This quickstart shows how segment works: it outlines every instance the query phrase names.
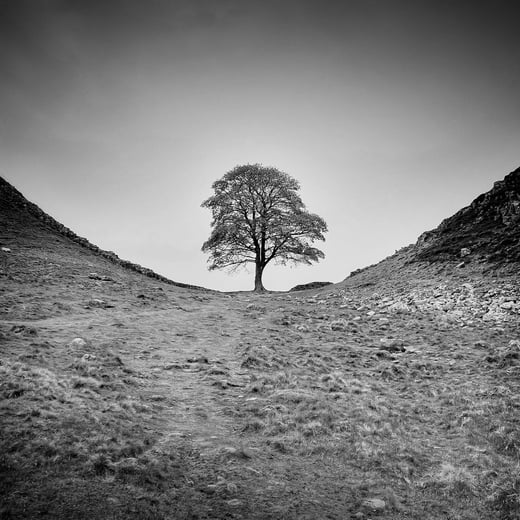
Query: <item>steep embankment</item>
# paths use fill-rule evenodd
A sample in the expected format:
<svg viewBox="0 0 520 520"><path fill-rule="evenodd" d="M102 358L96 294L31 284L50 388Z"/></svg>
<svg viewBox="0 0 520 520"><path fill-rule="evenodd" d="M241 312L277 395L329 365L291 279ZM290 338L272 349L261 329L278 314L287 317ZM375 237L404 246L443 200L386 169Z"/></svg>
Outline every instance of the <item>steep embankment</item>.
<svg viewBox="0 0 520 520"><path fill-rule="evenodd" d="M349 277L339 284L338 288L363 294L377 308L419 312L434 310L444 312L447 319L462 323L478 320L501 322L517 319L520 315L520 168L495 184L490 191L479 196L472 203L441 223L436 229L423 233L415 244L406 247L375 265L353 272Z"/></svg>
<svg viewBox="0 0 520 520"><path fill-rule="evenodd" d="M462 258L465 262L478 261L497 264L515 262L520 262L520 167L501 180L497 181L491 190L479 196L469 205L443 221L436 229L423 233L417 241L415 255L417 260L436 262Z"/></svg>
<svg viewBox="0 0 520 520"><path fill-rule="evenodd" d="M28 244L36 245L38 241L40 245L48 241L66 245L68 240L80 246L85 250L107 260L111 263L147 277L180 287L202 289L192 285L176 282L156 273L150 269L120 258L113 252L103 250L86 239L79 236L46 213L35 204L27 200L20 192L0 176L0 245L8 248L11 243L15 242L18 246L24 241Z"/></svg>

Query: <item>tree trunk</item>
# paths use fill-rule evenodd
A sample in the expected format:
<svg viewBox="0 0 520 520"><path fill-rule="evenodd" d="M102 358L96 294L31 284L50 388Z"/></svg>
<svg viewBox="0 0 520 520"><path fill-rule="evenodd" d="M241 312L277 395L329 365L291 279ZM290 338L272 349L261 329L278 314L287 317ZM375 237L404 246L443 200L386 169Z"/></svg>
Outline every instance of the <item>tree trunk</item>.
<svg viewBox="0 0 520 520"><path fill-rule="evenodd" d="M255 280L255 286L254 291L257 292L263 292L266 290L265 289L262 282L262 276L264 267L260 263L256 263Z"/></svg>

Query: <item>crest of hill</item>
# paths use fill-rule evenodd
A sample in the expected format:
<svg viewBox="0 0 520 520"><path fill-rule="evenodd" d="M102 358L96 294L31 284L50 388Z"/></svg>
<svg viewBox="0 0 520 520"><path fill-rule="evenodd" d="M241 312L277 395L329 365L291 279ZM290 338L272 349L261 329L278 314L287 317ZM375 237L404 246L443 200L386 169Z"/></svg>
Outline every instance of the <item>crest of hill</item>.
<svg viewBox="0 0 520 520"><path fill-rule="evenodd" d="M517 276L520 271L520 167L509 174L501 181L496 182L491 190L479 196L469 205L443 221L436 229L423 233L418 239L416 243L403 248L377 264L352 272L340 285L355 287L391 286L397 290L403 290L422 283L430 284L451 278L465 280L487 276L502 277Z"/></svg>
<svg viewBox="0 0 520 520"><path fill-rule="evenodd" d="M470 254L472 258L488 262L520 262L520 168L507 175L502 181L497 181L492 189L476 198L471 204L445 220L434 230L423 233L419 238L416 245L417 251L416 256L418 260L436 261L452 260L460 257L462 248L468 249L463 254Z"/></svg>
<svg viewBox="0 0 520 520"><path fill-rule="evenodd" d="M68 242L72 242L82 249L88 251L96 256L107 260L111 263L128 270L171 285L191 289L208 290L201 287L173 281L147 268L120 258L113 252L104 250L93 244L86 239L79 236L46 213L35 204L27 200L17 189L0 176L0 245L9 247L13 244L20 244L56 247L58 237L63 238Z"/></svg>

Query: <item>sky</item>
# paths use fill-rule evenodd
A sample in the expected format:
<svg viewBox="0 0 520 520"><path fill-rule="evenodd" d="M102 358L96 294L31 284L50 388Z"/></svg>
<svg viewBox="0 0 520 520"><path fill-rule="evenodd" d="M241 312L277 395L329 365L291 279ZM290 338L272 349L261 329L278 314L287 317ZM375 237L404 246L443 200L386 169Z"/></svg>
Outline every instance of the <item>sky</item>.
<svg viewBox="0 0 520 520"><path fill-rule="evenodd" d="M422 232L433 228L520 165L520 33L517 26L519 10L517 1L417 0L180 0L0 0L0 174L51 216L97 245L177 281L225 291L253 289L254 269L233 274L210 270L200 246L210 235L211 213L199 205L212 194L211 184L238 164L259 163L277 168L298 179L307 209L325 218L329 229L324 243L317 243L327 257L315 266L266 267L263 285L277 291L312 281L341 281L353 270L376 262L415 241Z"/></svg>

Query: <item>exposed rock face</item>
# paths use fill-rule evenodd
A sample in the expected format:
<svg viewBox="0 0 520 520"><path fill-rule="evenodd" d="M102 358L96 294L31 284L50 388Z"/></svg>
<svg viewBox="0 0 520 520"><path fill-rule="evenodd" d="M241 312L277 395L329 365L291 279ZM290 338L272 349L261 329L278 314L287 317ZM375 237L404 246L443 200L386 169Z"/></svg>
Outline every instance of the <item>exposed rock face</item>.
<svg viewBox="0 0 520 520"><path fill-rule="evenodd" d="M464 208L451 217L444 220L436 229L423 233L419 238L416 245L418 259L432 261L452 260L456 258L477 259L489 262L520 262L520 167L507 176L501 181L496 182L490 191L479 196L468 206Z"/></svg>

